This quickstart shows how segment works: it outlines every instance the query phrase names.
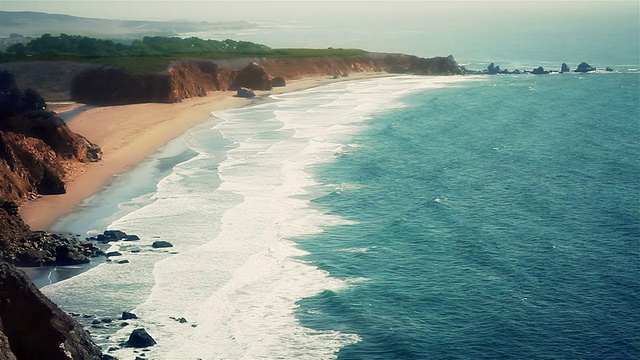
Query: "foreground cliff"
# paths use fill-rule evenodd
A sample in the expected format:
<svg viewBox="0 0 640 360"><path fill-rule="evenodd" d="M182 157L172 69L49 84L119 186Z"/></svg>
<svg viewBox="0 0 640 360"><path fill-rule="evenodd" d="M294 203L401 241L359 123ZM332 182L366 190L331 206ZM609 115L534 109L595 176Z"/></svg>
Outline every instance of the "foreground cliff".
<svg viewBox="0 0 640 360"><path fill-rule="evenodd" d="M150 74L137 74L110 67L102 67L86 69L75 76L71 83L70 95L74 101L91 104L124 104L154 102L163 103L177 102L183 99L199 96L204 96L210 91L238 90L243 87L255 90L271 90L275 78L289 80L312 76L347 76L351 73L368 72L383 72L428 75L455 75L463 72L452 56L446 57L424 58L400 54L371 54L366 55L337 57L337 56L291 58L281 59L237 59L219 60L219 64L209 60L192 60L175 62L166 72ZM238 67L238 62L244 66Z"/></svg>
<svg viewBox="0 0 640 360"><path fill-rule="evenodd" d="M65 123L55 113L43 110L47 105L36 91L28 89L23 91L17 87L12 75L5 71L0 71L0 259L23 266L64 265L84 263L89 261L89 257L97 255L98 250L89 243L83 243L60 235L37 231L31 231L18 215L18 203L25 199L48 194L61 194L66 192L65 182L84 163L98 161L101 156L100 148L85 138L71 131Z"/></svg>
<svg viewBox="0 0 640 360"><path fill-rule="evenodd" d="M27 277L25 273L6 263L0 261L0 360L36 360L81 359L85 360L102 359L101 351L92 341L89 334L73 319L42 294Z"/></svg>

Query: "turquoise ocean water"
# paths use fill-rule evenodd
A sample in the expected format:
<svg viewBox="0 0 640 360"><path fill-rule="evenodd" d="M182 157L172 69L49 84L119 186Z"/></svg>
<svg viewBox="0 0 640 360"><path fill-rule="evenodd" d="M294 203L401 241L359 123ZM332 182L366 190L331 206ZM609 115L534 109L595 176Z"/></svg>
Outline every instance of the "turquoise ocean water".
<svg viewBox="0 0 640 360"><path fill-rule="evenodd" d="M110 227L139 235L141 241L114 244L129 264L105 263L72 278L44 287L43 291L66 310L102 317L117 317L121 311L133 311L141 318L122 328L117 324L88 329L103 347L117 346L136 327L145 327L158 342L146 357L163 359L640 359L640 94L637 49L634 45L621 56L593 66L612 66L615 71L578 74L431 77L399 76L341 82L302 91L263 98L246 107L217 112L207 121L172 142L145 163L116 179L104 192L86 201L82 210L58 222L57 230L94 233ZM574 68L586 56L578 44L571 58L558 52L546 62L533 63L519 54L502 56L501 68L545 66L557 69L564 60ZM149 244L162 238L175 244L170 250L153 250ZM111 353L122 359L135 358L133 350L119 349ZM184 316L186 324L173 320Z"/></svg>

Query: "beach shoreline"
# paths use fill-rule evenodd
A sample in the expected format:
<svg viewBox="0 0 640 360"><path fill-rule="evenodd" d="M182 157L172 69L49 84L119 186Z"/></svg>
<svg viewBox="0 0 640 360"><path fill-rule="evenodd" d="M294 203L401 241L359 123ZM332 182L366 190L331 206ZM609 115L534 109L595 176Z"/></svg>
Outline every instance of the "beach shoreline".
<svg viewBox="0 0 640 360"><path fill-rule="evenodd" d="M83 200L99 192L116 177L142 162L172 140L178 137L190 129L210 119L212 112L249 105L266 96L304 90L338 81L354 81L378 77L395 76L391 74L376 72L366 72L338 78L318 76L289 81L287 86L274 88L269 91L256 91L257 97L248 99L234 96L236 92L226 91L209 93L206 97L189 98L178 103L148 103L90 108L78 114L67 123L72 130L100 146L103 152L103 160L93 163L81 164L69 174L66 194L40 196L33 200L25 201L20 207L20 213L24 221L34 230L48 230L62 217L76 211Z"/></svg>

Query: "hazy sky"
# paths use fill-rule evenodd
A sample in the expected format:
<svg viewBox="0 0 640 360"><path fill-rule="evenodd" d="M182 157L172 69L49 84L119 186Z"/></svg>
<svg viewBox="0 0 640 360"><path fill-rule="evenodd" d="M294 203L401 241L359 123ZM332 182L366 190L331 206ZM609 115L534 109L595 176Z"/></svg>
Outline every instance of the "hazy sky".
<svg viewBox="0 0 640 360"><path fill-rule="evenodd" d="M257 21L280 20L302 20L325 18L347 19L352 18L386 18L390 19L421 18L428 20L465 20L472 17L503 17L507 14L520 18L535 18L544 14L554 16L548 12L559 12L558 16L571 16L576 13L597 14L606 15L607 12L624 11L635 11L637 16L638 1L615 2L611 1L491 1L356 1L155 1L151 0L141 1L116 0L106 1L97 0L65 1L43 0L39 1L19 0L21 1L1 0L0 9L7 11L35 11L89 17L129 20L168 20L185 19L199 21L217 21L238 20Z"/></svg>

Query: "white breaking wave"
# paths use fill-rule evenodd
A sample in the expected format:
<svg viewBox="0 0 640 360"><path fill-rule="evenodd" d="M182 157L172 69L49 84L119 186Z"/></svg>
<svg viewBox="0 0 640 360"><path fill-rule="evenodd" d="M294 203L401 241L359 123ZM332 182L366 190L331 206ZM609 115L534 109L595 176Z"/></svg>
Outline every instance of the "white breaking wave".
<svg viewBox="0 0 640 360"><path fill-rule="evenodd" d="M185 137L188 146L199 155L175 166L172 173L161 180L149 203L115 221L110 227L140 236L140 242L118 244L121 250L142 249L139 253L124 252L129 264L103 264L74 278L45 288L45 292L66 309L114 316L123 310L135 312L140 317L108 339L100 339L107 347L125 340L134 327L143 327L159 342L146 354L151 359L334 359L340 348L359 341L358 335L329 331L319 331L303 327L295 316L298 301L326 290L341 290L366 279L339 280L299 258L306 253L296 248L295 239L319 233L326 227L349 224L345 219L322 213L310 206L310 200L337 187L318 184L310 169L313 165L330 162L366 127L366 121L374 114L403 106L399 99L410 93L469 80L464 77L425 77L403 76L332 84L299 92L272 96L273 102L215 113L218 122L207 127L200 126ZM152 250L149 244L158 239L170 241L175 246L167 250ZM122 359L135 357L131 349L121 349L111 353ZM344 251L369 251L348 248Z"/></svg>

